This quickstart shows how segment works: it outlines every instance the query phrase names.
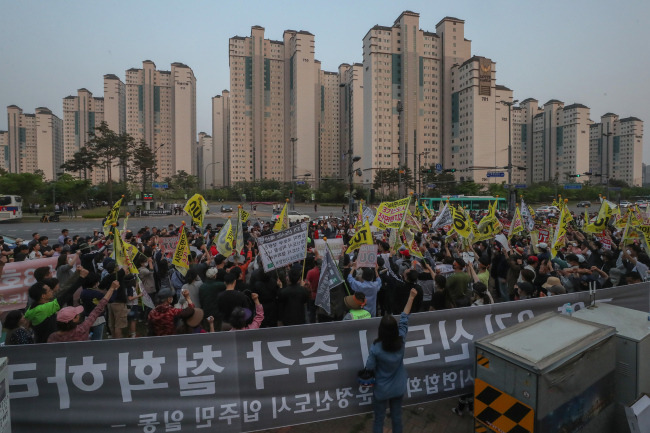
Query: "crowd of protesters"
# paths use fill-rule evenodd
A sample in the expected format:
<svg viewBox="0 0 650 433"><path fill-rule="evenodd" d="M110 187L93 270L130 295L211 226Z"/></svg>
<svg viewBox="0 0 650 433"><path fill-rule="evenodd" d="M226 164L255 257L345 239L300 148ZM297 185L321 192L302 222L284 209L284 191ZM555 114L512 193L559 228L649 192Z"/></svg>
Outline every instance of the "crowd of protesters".
<svg viewBox="0 0 650 433"><path fill-rule="evenodd" d="M357 266L356 252L341 254L337 261L344 283L331 289L329 312L315 303L323 259L314 247L314 239L341 237L345 246L355 234L355 216L349 217L310 221L308 236L308 252L304 261L270 272L264 272L256 241L258 237L272 234L272 222L256 219L243 224L244 249L226 257L217 251L216 241L221 225L202 228L185 226L191 250L189 269L183 274L171 264L171 251L162 251L161 238L178 235L179 228L172 224L163 228L145 226L136 232L126 231L124 241L137 247L138 253L133 262L138 271L137 278L112 258L113 239L96 230L91 236L73 235L64 229L54 243L35 232L29 243L17 238L15 249L8 249L0 236L0 272L5 262L57 257L56 269L45 267L34 269L36 283L30 287L27 309L12 311L4 317L5 344L37 343L208 332L261 328L343 320L352 320L402 313L413 293L410 310L416 312L438 310L556 295L585 290L591 287L604 288L639 282L646 280L650 259L638 244L622 245L620 231L605 231L610 249L575 225L568 229L566 245L552 258L547 243L531 245L529 236L513 236L505 246L493 240L479 242L463 249L455 234L448 237L443 228L432 230L426 221L415 235L418 251L389 246L387 232L375 232L378 248L377 265L372 269ZM478 221L482 215L472 212L471 217ZM143 297L151 298L151 303L144 302Z"/></svg>

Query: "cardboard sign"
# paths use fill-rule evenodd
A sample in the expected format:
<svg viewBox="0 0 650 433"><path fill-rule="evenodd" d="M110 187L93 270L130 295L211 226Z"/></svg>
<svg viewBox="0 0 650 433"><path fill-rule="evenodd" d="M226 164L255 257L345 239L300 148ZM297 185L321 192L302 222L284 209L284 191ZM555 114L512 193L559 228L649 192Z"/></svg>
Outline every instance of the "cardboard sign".
<svg viewBox="0 0 650 433"><path fill-rule="evenodd" d="M328 246L331 251L332 255L335 260L339 260L342 253L343 245L343 238L333 238L331 239L327 239L327 246L325 241L321 239L315 239L314 242L315 247L317 250L320 257L324 257L327 250Z"/></svg>
<svg viewBox="0 0 650 433"><path fill-rule="evenodd" d="M377 245L362 245L359 250L356 262L358 267L370 267L374 268L377 263L377 254L378 250Z"/></svg>

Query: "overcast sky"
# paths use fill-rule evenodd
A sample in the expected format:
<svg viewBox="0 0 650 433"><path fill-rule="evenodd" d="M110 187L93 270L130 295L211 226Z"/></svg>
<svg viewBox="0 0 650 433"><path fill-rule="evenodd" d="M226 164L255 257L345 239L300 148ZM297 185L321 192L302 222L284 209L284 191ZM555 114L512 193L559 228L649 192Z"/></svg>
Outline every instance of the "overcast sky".
<svg viewBox="0 0 650 433"><path fill-rule="evenodd" d="M153 60L158 69L169 70L172 62L183 62L192 68L197 79L197 131L211 132L211 98L229 87L228 39L233 36L249 36L251 25L262 25L267 38L281 40L284 29L307 30L315 35L315 55L324 70L335 71L340 63L362 62L362 38L374 24L391 26L403 10L420 13L420 28L435 33L435 24L447 15L465 20L465 38L472 40L472 54L488 57L495 61L497 83L513 89L515 99L535 98L542 104L550 99L587 105L595 122L608 112L650 120L650 87L647 83L650 69L650 0L561 0L483 0L469 1L403 0L257 1L187 0L182 2L162 0L154 1L125 0L109 1L70 0L64 1L0 0L0 110L0 129L7 129L6 106L14 104L33 114L35 107L46 106L62 118L62 99L84 86L96 96L103 96L103 74L114 73L124 80L124 70L134 67L140 68L144 59ZM650 139L644 138L644 162L650 162Z"/></svg>

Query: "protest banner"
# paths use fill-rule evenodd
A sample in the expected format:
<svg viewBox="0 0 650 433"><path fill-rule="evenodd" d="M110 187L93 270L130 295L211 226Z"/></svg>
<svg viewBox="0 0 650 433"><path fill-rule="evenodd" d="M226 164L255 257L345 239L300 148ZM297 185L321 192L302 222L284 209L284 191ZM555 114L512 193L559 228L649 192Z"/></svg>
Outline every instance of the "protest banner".
<svg viewBox="0 0 650 433"><path fill-rule="evenodd" d="M370 245L365 244L360 246L356 262L358 267L370 267L374 268L377 263L377 256L378 248L376 244Z"/></svg>
<svg viewBox="0 0 650 433"><path fill-rule="evenodd" d="M0 356L9 358L8 380L11 403L12 432L73 433L136 432L173 430L187 432L216 431L227 433L264 430L372 412L372 388L358 385L356 375L365 364L381 318L263 329L246 332L226 332L69 343L49 343L46 350L35 350L42 346L20 345L0 347ZM414 314L410 316L404 356L408 377L404 405L418 404L466 394L473 388L474 342L485 336L551 311L562 312L568 302L575 311L589 306L589 292L578 292L564 295L471 307ZM650 283L598 290L600 301L647 312Z"/></svg>
<svg viewBox="0 0 650 433"><path fill-rule="evenodd" d="M259 237L257 241L262 259L264 272L268 272L274 269L279 268L298 261L304 259L306 254L306 243L307 239L308 223L303 222L288 229L264 236Z"/></svg>
<svg viewBox="0 0 650 433"><path fill-rule="evenodd" d="M539 229L537 234L538 238L537 239L537 243L544 243L548 244L550 240L550 231L547 229Z"/></svg>
<svg viewBox="0 0 650 433"><path fill-rule="evenodd" d="M160 248L162 253L165 254L175 251L176 245L178 244L179 236L172 236L170 237L158 237L158 245Z"/></svg>
<svg viewBox="0 0 650 433"><path fill-rule="evenodd" d="M320 239L314 239L314 245L317 250L320 257L324 257L329 245L334 260L339 260L342 253L343 247L343 238L328 238L327 241Z"/></svg>
<svg viewBox="0 0 650 433"><path fill-rule="evenodd" d="M400 228L404 219L410 201L410 197L402 199L392 202L382 202L377 210L373 224L375 226L382 230L389 228Z"/></svg>
<svg viewBox="0 0 650 433"><path fill-rule="evenodd" d="M50 267L54 275L58 257L45 258L15 262L10 262L5 265L0 280L0 313L17 309L25 308L27 304L29 287L36 282L33 276L34 270L40 267ZM78 255L74 263L79 266L80 262Z"/></svg>
<svg viewBox="0 0 650 433"><path fill-rule="evenodd" d="M203 225L203 221L208 208L208 204L206 200L199 194L194 194L187 202L184 208L185 212L192 217L192 222L200 227L204 226Z"/></svg>
<svg viewBox="0 0 650 433"><path fill-rule="evenodd" d="M58 258L54 257L41 259L7 263L0 278L0 312L5 312L26 307L28 298L27 289L36 282L32 274L36 268L48 266L51 270L55 269Z"/></svg>
<svg viewBox="0 0 650 433"><path fill-rule="evenodd" d="M174 253L172 263L174 265L182 271L181 269L189 269L189 257L190 253L188 239L185 230L185 225L181 224L180 231L179 240Z"/></svg>

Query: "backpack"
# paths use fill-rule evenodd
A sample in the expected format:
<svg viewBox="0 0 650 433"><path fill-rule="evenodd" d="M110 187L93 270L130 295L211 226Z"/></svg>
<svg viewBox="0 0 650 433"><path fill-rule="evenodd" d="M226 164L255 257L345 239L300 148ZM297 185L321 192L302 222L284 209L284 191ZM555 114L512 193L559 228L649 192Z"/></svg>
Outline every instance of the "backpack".
<svg viewBox="0 0 650 433"><path fill-rule="evenodd" d="M174 269L171 276L171 284L172 288L176 290L177 293L180 293L184 284L186 284L186 282L185 278L178 270Z"/></svg>

